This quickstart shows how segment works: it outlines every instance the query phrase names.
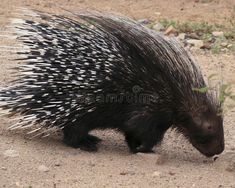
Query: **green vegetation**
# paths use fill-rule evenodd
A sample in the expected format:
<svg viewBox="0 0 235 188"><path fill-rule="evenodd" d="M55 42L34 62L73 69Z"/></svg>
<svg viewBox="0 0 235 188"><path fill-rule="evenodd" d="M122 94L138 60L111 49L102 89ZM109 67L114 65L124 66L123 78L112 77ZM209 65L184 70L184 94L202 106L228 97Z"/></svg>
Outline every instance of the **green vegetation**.
<svg viewBox="0 0 235 188"><path fill-rule="evenodd" d="M208 81L209 83L207 87L197 88L193 88L193 92L194 91L202 93L205 93L209 91L210 90L218 92L219 101L221 105L221 110L220 110L222 114L226 113L227 111L232 109L235 108L235 103L234 105L235 99L235 95L232 91L232 84L226 83L228 84L219 84L219 87L214 86L211 84L214 79L217 75L218 74L213 74L208 77ZM230 100L233 102L226 105L225 107L225 101Z"/></svg>
<svg viewBox="0 0 235 188"><path fill-rule="evenodd" d="M233 52L235 51L235 15L227 22L230 23L226 26L217 24L210 24L206 22L182 22L171 20L163 19L159 21L164 27L166 30L169 26L173 26L176 29L177 33L185 33L188 35L193 34L199 39L204 41L204 43L209 43L212 53L219 53L221 52L223 48L228 48L225 50ZM223 32L223 36L214 37L212 33L215 31L221 31ZM221 45L224 43L226 43L230 44L229 47ZM152 28L153 24L149 24L149 27Z"/></svg>
<svg viewBox="0 0 235 188"><path fill-rule="evenodd" d="M205 33L211 33L216 30L220 30L223 26L217 25L211 25L206 22L196 23L198 22L184 22L182 23L178 21L169 20L163 19L164 20L160 20L160 23L166 28L170 26L171 24L178 32L183 33L196 33L200 35L203 35Z"/></svg>

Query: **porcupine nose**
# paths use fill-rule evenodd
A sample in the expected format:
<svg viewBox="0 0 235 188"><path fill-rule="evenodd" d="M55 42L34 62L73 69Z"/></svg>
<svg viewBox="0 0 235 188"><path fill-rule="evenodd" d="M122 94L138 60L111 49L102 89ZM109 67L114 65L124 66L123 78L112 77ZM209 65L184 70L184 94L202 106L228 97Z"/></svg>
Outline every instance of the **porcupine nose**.
<svg viewBox="0 0 235 188"><path fill-rule="evenodd" d="M225 146L224 145L224 139L219 139L221 140L215 140L215 142L213 142L212 141L211 146L207 147L209 148L203 153L208 157L213 157L215 155L221 154L224 150Z"/></svg>

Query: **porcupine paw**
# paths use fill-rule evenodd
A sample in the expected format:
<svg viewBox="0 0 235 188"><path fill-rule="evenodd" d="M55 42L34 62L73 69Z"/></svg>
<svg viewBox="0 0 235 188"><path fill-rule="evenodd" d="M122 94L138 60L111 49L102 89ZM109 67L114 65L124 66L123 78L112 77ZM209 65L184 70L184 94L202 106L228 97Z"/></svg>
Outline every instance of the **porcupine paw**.
<svg viewBox="0 0 235 188"><path fill-rule="evenodd" d="M126 133L125 136L126 141L128 145L130 152L135 153L136 153L135 150L136 152L136 147L140 146L140 142L132 137L131 135Z"/></svg>
<svg viewBox="0 0 235 188"><path fill-rule="evenodd" d="M101 139L95 136L91 135L88 134L88 135L79 142L78 145L81 150L92 152L96 152L98 149L97 145L100 141L101 143Z"/></svg>
<svg viewBox="0 0 235 188"><path fill-rule="evenodd" d="M141 152L142 153L154 153L154 150L153 152L152 148L142 145L140 146L135 149L135 153Z"/></svg>
<svg viewBox="0 0 235 188"><path fill-rule="evenodd" d="M145 143L141 143L141 141L140 140L135 138L130 135L126 135L125 137L130 150L132 153L136 153L140 152L145 153L153 153L154 151L152 149L153 145L151 144Z"/></svg>
<svg viewBox="0 0 235 188"><path fill-rule="evenodd" d="M85 151L94 152L98 150L97 144L102 140L97 137L92 135L88 135L84 137L79 139L74 139L72 138L68 139L64 139L65 144L66 144L72 147L77 148L78 148Z"/></svg>
<svg viewBox="0 0 235 188"><path fill-rule="evenodd" d="M145 145L141 145L139 146L134 148L130 148L129 146L131 152L135 154L136 153L140 153L138 152L143 153L154 153L154 152L151 147L143 146Z"/></svg>

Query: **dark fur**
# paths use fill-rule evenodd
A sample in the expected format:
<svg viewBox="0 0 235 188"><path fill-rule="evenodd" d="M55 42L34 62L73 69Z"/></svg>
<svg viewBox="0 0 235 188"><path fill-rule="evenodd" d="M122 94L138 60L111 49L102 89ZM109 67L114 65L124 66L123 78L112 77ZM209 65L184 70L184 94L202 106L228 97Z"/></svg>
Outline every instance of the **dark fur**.
<svg viewBox="0 0 235 188"><path fill-rule="evenodd" d="M84 116L80 119L72 126L67 126L63 129L64 135L64 142L72 147L79 148L90 151L96 151L97 149L96 144L99 143L99 139L95 138L95 137L88 134L90 130L97 129L102 129L111 128L116 129L124 133L126 140L131 152L135 153L138 152L152 152L152 148L163 139L164 134L168 128L172 125L172 113L160 112L155 111L153 112L146 110L146 104L132 105L134 104L117 104L107 104L100 107L95 111Z"/></svg>

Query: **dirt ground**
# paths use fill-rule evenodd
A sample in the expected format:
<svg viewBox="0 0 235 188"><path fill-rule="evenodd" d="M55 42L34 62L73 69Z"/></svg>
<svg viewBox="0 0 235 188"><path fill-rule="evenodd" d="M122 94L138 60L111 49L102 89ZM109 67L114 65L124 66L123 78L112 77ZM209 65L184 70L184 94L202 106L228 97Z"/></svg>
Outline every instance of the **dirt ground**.
<svg viewBox="0 0 235 188"><path fill-rule="evenodd" d="M94 133L102 139L98 153L89 153L67 147L62 143L60 136L52 136L47 138L30 140L26 137L24 133L15 131L8 131L7 129L13 122L6 118L0 118L0 187L52 187L56 188L75 187L138 187L142 188L153 187L163 188L172 187L198 187L202 188L231 187L235 187L235 170L229 170L229 166L235 155L235 111L233 110L226 114L224 124L226 144L226 148L222 155L215 161L210 158L206 158L193 148L182 136L170 131L167 134L161 146L156 147L156 154L130 154L124 140L123 136L113 131L98 131ZM21 6L26 6L45 11L56 13L61 13L61 7L74 11L84 9L89 9L102 10L121 13L135 19L140 19L145 18L153 20L158 20L164 18L185 21L207 21L210 23L222 23L226 24L230 19L235 6L235 0L207 0L202 1L192 0L94 0L59 0L55 2L47 0L36 1L30 0L0 0L0 30L5 32L9 18L13 17L14 8ZM206 75L220 71L221 64L223 68L222 73L225 81L235 83L235 54L222 54L216 55L198 50L193 53ZM9 68L15 66L15 63L8 60L11 53L0 53L0 86L4 86L11 78L11 74L9 74ZM3 37L0 41L0 45L14 45Z"/></svg>

